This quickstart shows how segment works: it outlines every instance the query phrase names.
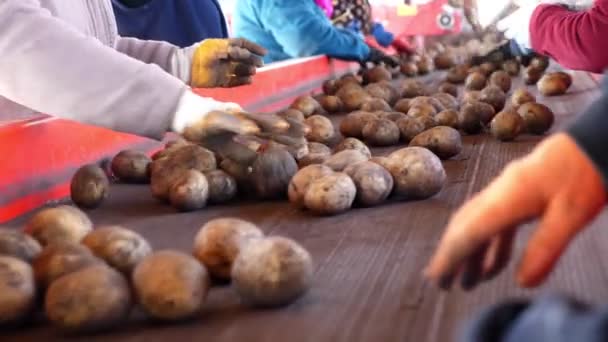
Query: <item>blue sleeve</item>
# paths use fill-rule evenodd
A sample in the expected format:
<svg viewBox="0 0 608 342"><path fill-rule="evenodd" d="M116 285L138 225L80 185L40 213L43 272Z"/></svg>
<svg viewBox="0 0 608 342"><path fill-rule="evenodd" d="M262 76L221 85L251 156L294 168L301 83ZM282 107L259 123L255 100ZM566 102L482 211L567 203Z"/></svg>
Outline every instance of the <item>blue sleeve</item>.
<svg viewBox="0 0 608 342"><path fill-rule="evenodd" d="M322 54L341 59L361 61L367 59L370 50L366 43L358 36L345 30L335 28L313 1L291 0L268 0L269 4L262 13L265 18L266 28L271 31L275 39L283 48L286 53L293 57L304 57Z"/></svg>

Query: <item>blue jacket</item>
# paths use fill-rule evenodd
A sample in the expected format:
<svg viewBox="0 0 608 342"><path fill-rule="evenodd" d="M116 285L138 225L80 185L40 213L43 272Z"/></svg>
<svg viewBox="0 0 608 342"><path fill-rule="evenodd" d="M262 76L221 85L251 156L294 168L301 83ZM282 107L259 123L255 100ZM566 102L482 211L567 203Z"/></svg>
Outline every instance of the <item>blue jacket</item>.
<svg viewBox="0 0 608 342"><path fill-rule="evenodd" d="M141 7L133 8L126 7L120 0L112 0L114 10L118 25L120 35L148 40L157 40L166 41L181 47L186 47L207 38L226 38L228 34L226 22L217 0L151 0Z"/></svg>
<svg viewBox="0 0 608 342"><path fill-rule="evenodd" d="M292 58L318 55L323 54L340 59L361 61L367 59L370 49L360 36L352 32L334 27L322 10L317 6L313 0L237 0L233 17L233 28L235 36L247 39L265 47L269 51L264 60L268 63Z"/></svg>

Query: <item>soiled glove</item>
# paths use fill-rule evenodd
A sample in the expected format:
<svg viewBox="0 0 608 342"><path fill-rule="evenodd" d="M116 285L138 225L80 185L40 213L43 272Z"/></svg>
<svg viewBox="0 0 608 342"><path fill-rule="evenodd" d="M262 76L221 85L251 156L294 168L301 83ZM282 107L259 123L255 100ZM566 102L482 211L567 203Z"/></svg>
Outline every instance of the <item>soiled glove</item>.
<svg viewBox="0 0 608 342"><path fill-rule="evenodd" d="M359 63L365 68L369 62L375 65L383 63L389 66L394 67L398 66L399 62L397 58L393 56L390 56L379 50L370 46L370 52L367 58Z"/></svg>
<svg viewBox="0 0 608 342"><path fill-rule="evenodd" d="M593 163L569 135L560 133L546 139L531 154L507 166L501 175L486 188L461 207L452 217L436 251L425 271L426 276L444 288L449 288L456 277L461 276L461 283L464 289L472 288L481 281L490 279L504 268L509 261L514 236L519 225L534 219L540 219L539 225L528 242L517 273L517 279L520 285L526 287L536 286L543 282L571 241L602 209L606 201L606 191L601 175Z"/></svg>
<svg viewBox="0 0 608 342"><path fill-rule="evenodd" d="M263 66L263 61L261 57L266 54L266 50L262 47L245 39L237 38L231 39L207 39L203 41L196 47L192 61L191 86L197 88L228 87L233 87L252 83L252 77L256 72L256 68Z"/></svg>

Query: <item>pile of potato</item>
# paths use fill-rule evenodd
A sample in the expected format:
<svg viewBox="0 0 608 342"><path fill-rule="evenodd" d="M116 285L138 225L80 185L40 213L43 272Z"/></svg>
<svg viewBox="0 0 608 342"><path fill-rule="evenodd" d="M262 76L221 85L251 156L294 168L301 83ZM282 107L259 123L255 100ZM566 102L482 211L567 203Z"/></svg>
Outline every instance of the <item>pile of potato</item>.
<svg viewBox="0 0 608 342"><path fill-rule="evenodd" d="M0 326L25 325L38 310L41 303L46 317L54 326L67 333L92 333L105 331L125 323L136 305L154 320L173 322L192 318L201 313L213 281L230 282L243 303L253 307L278 307L290 304L306 293L312 283L313 266L310 254L296 242L286 238L275 236L268 237L254 224L234 218L219 218L204 224L195 237L192 255L175 250L154 251L148 242L139 234L120 226L104 226L93 229L93 225L85 213L72 206L60 206L39 211L29 222L23 231L0 229Z"/></svg>

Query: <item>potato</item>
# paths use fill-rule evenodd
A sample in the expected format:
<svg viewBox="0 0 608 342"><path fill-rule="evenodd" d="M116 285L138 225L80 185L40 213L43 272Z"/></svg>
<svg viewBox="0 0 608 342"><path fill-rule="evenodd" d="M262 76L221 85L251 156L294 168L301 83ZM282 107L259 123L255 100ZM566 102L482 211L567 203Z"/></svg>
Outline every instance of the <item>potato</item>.
<svg viewBox="0 0 608 342"><path fill-rule="evenodd" d="M449 52L444 52L440 53L434 57L434 64L437 69L442 70L446 70L452 67L456 64L456 60L454 56Z"/></svg>
<svg viewBox="0 0 608 342"><path fill-rule="evenodd" d="M441 101L434 97L424 96L420 96L415 98L410 101L410 107L412 107L428 105L432 106L434 113L433 115L441 111L446 109L442 103Z"/></svg>
<svg viewBox="0 0 608 342"><path fill-rule="evenodd" d="M485 62L480 65L480 68L485 74L487 76L491 75L497 68L494 64L489 62Z"/></svg>
<svg viewBox="0 0 608 342"><path fill-rule="evenodd" d="M430 57L426 56L422 56L421 58L416 64L418 70L418 74L421 75L425 75L431 72L434 68L433 61Z"/></svg>
<svg viewBox="0 0 608 342"><path fill-rule="evenodd" d="M232 265L242 249L248 244L264 237L263 232L255 225L249 222L234 218L220 218L209 221L203 225L196 235L194 242L194 249L193 254L206 268L211 276L215 279L222 281L229 281L231 278Z"/></svg>
<svg viewBox="0 0 608 342"><path fill-rule="evenodd" d="M290 202L299 208L304 208L304 197L311 182L324 176L334 173L332 169L325 165L318 165L310 165L301 169L295 174L290 183L288 189L288 197Z"/></svg>
<svg viewBox="0 0 608 342"><path fill-rule="evenodd" d="M132 301L130 289L127 281L122 275L108 266L97 264L82 269L64 276L52 283L45 296L45 310L47 318L57 327L68 332L77 333L87 333L104 331L114 327L127 320L129 314L132 307Z"/></svg>
<svg viewBox="0 0 608 342"><path fill-rule="evenodd" d="M344 105L339 97L335 96L323 96L319 102L323 109L327 111L329 113L339 113L344 111Z"/></svg>
<svg viewBox="0 0 608 342"><path fill-rule="evenodd" d="M526 131L532 134L541 135L547 132L552 127L554 120L554 113L545 105L533 102L529 102L524 104L518 108L517 113L523 118Z"/></svg>
<svg viewBox="0 0 608 342"><path fill-rule="evenodd" d="M281 117L281 118L293 120L299 122L303 122L305 119L304 114L298 110L289 108L284 110L277 112L277 116Z"/></svg>
<svg viewBox="0 0 608 342"><path fill-rule="evenodd" d="M338 90L346 86L347 85L359 85L363 82L362 81L361 77L356 75L352 73L347 73L343 75L337 80L336 81L336 86Z"/></svg>
<svg viewBox="0 0 608 342"><path fill-rule="evenodd" d="M434 118L437 123L438 126L446 126L451 127L456 129L459 128L459 119L458 112L454 110L446 110L437 114Z"/></svg>
<svg viewBox="0 0 608 342"><path fill-rule="evenodd" d="M185 139L180 137L179 139L169 141L165 144L165 148L162 150L158 151L154 154L153 154L151 159L154 161L160 159L167 157L178 149L185 146L193 144L191 143Z"/></svg>
<svg viewBox="0 0 608 342"><path fill-rule="evenodd" d="M448 71L446 79L449 83L457 84L461 84L465 82L465 80L467 77L468 66L464 65L458 65L453 67Z"/></svg>
<svg viewBox="0 0 608 342"><path fill-rule="evenodd" d="M390 85L388 86L382 83L373 83L368 85L364 87L365 92L373 99L379 99L383 100L389 104L394 102L399 95L397 91L393 89Z"/></svg>
<svg viewBox="0 0 608 342"><path fill-rule="evenodd" d="M479 72L469 73L465 81L465 89L468 90L474 90L479 91L483 89L486 85L487 80L485 75L481 72Z"/></svg>
<svg viewBox="0 0 608 342"><path fill-rule="evenodd" d="M245 195L250 194L256 192L251 182L252 166L240 164L236 162L229 159L224 159L220 165L221 169L229 175L234 178L237 184L237 188L239 193Z"/></svg>
<svg viewBox="0 0 608 342"><path fill-rule="evenodd" d="M421 123L423 126L425 131L429 129L437 126L437 122L434 117L428 115L425 115L414 118Z"/></svg>
<svg viewBox="0 0 608 342"><path fill-rule="evenodd" d="M367 207L375 206L384 202L392 192L393 188L393 179L391 175L385 168L380 165L370 161L366 161L351 165L346 168L344 172L349 175L355 184L357 190L356 201L359 205Z"/></svg>
<svg viewBox="0 0 608 342"><path fill-rule="evenodd" d="M385 101L381 99L376 98L372 98L366 102L361 106L361 110L364 111L370 112L383 111L390 111L391 109L390 105Z"/></svg>
<svg viewBox="0 0 608 342"><path fill-rule="evenodd" d="M0 255L16 257L28 263L33 261L40 253L42 249L41 245L35 239L28 235L16 230L0 228Z"/></svg>
<svg viewBox="0 0 608 342"><path fill-rule="evenodd" d="M92 252L84 246L73 242L56 242L45 247L38 257L33 261L33 266L36 282L43 290L51 285L54 281L67 274L69 274L92 265L99 264L103 264L102 260L94 256Z"/></svg>
<svg viewBox="0 0 608 342"><path fill-rule="evenodd" d="M318 111L322 106L311 96L307 95L300 96L291 104L289 108L299 110L305 117L309 117Z"/></svg>
<svg viewBox="0 0 608 342"><path fill-rule="evenodd" d="M458 118L458 127L468 134L477 134L481 132L483 128L481 115L478 109L478 103L469 102L464 104L459 113Z"/></svg>
<svg viewBox="0 0 608 342"><path fill-rule="evenodd" d="M134 269L132 277L133 287L139 303L145 313L154 319L166 321L177 321L190 318L201 312L205 300L210 286L210 280L207 270L194 257L177 251L166 250L153 253L142 260Z"/></svg>
<svg viewBox="0 0 608 342"><path fill-rule="evenodd" d="M418 73L418 67L416 63L410 62L402 62L400 66L400 69L401 73L409 77L415 77Z"/></svg>
<svg viewBox="0 0 608 342"><path fill-rule="evenodd" d="M438 91L443 93L447 93L455 97L459 96L458 95L458 88L456 85L449 83L443 83L439 86Z"/></svg>
<svg viewBox="0 0 608 342"><path fill-rule="evenodd" d="M344 105L344 109L348 112L352 111L359 110L364 103L368 101L372 98L368 93L364 91L360 86L355 87L346 87L342 88L338 91L336 95L340 98Z"/></svg>
<svg viewBox="0 0 608 342"><path fill-rule="evenodd" d="M411 117L407 117L397 121L396 123L399 129L402 140L408 142L412 139L417 135L425 130L425 125L420 121L415 118Z"/></svg>
<svg viewBox="0 0 608 342"><path fill-rule="evenodd" d="M542 73L548 68L549 64L549 58L545 56L535 56L530 62L530 67L534 68L540 72L541 73Z"/></svg>
<svg viewBox="0 0 608 342"><path fill-rule="evenodd" d="M182 170L170 187L169 194L169 199L172 206L179 210L184 212L198 210L203 208L206 206L209 196L209 184L204 174L196 170L191 169L189 170Z"/></svg>
<svg viewBox="0 0 608 342"><path fill-rule="evenodd" d="M262 199L275 199L285 197L290 180L298 170L298 166L295 160L286 150L272 147L260 152L252 167L251 177L258 197Z"/></svg>
<svg viewBox="0 0 608 342"><path fill-rule="evenodd" d="M423 147L428 149L440 158L444 160L449 159L459 154L462 149L462 140L459 132L451 127L443 126L437 126L421 133L412 139L408 146L414 146Z"/></svg>
<svg viewBox="0 0 608 342"><path fill-rule="evenodd" d="M97 165L91 164L82 167L75 173L71 181L70 191L72 201L80 207L88 209L93 209L99 206L105 199L108 195L109 189L109 181L103 169Z"/></svg>
<svg viewBox="0 0 608 342"><path fill-rule="evenodd" d="M288 305L306 293L312 284L313 266L310 254L302 247L292 240L281 237L273 236L247 245L235 260L232 272L233 286L243 302L255 307L275 307Z"/></svg>
<svg viewBox="0 0 608 342"><path fill-rule="evenodd" d="M479 101L487 103L491 105L495 108L493 109L497 112L501 111L504 107L506 100L506 96L502 89L497 86L493 85L489 85L489 86L485 88L481 91Z"/></svg>
<svg viewBox="0 0 608 342"><path fill-rule="evenodd" d="M209 188L208 202L214 204L219 204L228 202L236 196L237 192L237 184L235 179L231 176L225 172L221 170L212 170L214 171L209 171L204 174L207 180Z"/></svg>
<svg viewBox="0 0 608 342"><path fill-rule="evenodd" d="M331 121L326 117L319 115L312 115L306 119L305 123L311 130L306 134L306 138L310 141L322 143L327 144L332 141L335 137L336 132Z"/></svg>
<svg viewBox="0 0 608 342"><path fill-rule="evenodd" d="M407 117L407 115L403 113L399 112L376 112L379 119L386 119L395 122L402 118Z"/></svg>
<svg viewBox="0 0 608 342"><path fill-rule="evenodd" d="M458 100L453 96L447 93L437 93L432 96L432 98L437 100L438 101L439 101L443 108L437 110L437 112L441 112L441 111L450 109L453 110L458 110L459 106Z"/></svg>
<svg viewBox="0 0 608 342"><path fill-rule="evenodd" d="M429 198L440 192L446 182L447 176L439 158L427 149L419 147L408 147L393 152L389 156L388 170L393 177L395 184L395 194L406 199L412 199L412 200Z"/></svg>
<svg viewBox="0 0 608 342"><path fill-rule="evenodd" d="M0 327L13 325L22 322L34 309L36 301L36 287L31 266L21 259L7 255L0 255Z"/></svg>
<svg viewBox="0 0 608 342"><path fill-rule="evenodd" d="M149 243L139 234L120 226L104 226L96 229L90 233L83 239L82 244L86 246L98 257L102 259L111 266L124 274L128 277L141 260L151 254L152 249Z"/></svg>
<svg viewBox="0 0 608 342"><path fill-rule="evenodd" d="M507 72L500 70L498 70L491 74L490 78L489 79L489 84L492 85L499 87L504 93L508 93L511 88L511 78Z"/></svg>
<svg viewBox="0 0 608 342"><path fill-rule="evenodd" d="M535 96L530 93L526 88L519 88L514 91L511 97L511 106L515 108L519 107L520 106L525 103L531 102L535 102L536 100Z"/></svg>
<svg viewBox="0 0 608 342"><path fill-rule="evenodd" d="M463 104L469 102L476 102L480 100L481 96L481 92L479 91L467 91L463 94L462 101Z"/></svg>
<svg viewBox="0 0 608 342"><path fill-rule="evenodd" d="M520 64L515 60L508 60L503 63L502 68L503 70L513 77L518 76L520 72Z"/></svg>
<svg viewBox="0 0 608 342"><path fill-rule="evenodd" d="M384 156L375 156L377 157L372 157L369 161L373 163L377 164L388 170L388 167L390 160L388 157Z"/></svg>
<svg viewBox="0 0 608 342"><path fill-rule="evenodd" d="M528 67L524 69L524 73L523 77L525 84L530 85L538 84L537 83L540 79L541 78L543 73L537 69L532 67Z"/></svg>
<svg viewBox="0 0 608 342"><path fill-rule="evenodd" d="M354 201L356 194L356 187L353 181L347 174L340 172L336 172L331 174L323 176L312 181L309 185L304 196L304 206L313 212L320 215L333 215L341 213L350 209ZM340 153L353 152L357 151L344 151Z"/></svg>
<svg viewBox="0 0 608 342"><path fill-rule="evenodd" d="M414 98L420 96L425 96L429 93L425 85L424 85L418 81L414 80L405 80L401 85L401 98Z"/></svg>
<svg viewBox="0 0 608 342"><path fill-rule="evenodd" d="M322 85L323 93L327 95L335 95L336 91L337 93L338 88L336 80L325 80Z"/></svg>
<svg viewBox="0 0 608 342"><path fill-rule="evenodd" d="M559 72L553 73L548 73L542 76L538 82L537 86L540 93L545 96L556 96L565 94L572 83L571 78L568 74L563 73Z"/></svg>
<svg viewBox="0 0 608 342"><path fill-rule="evenodd" d="M524 122L521 116L514 111L504 111L497 114L491 122L491 126L490 126L492 135L497 139L503 141L510 141L516 138L521 132L524 126Z"/></svg>
<svg viewBox="0 0 608 342"><path fill-rule="evenodd" d="M395 104L394 109L395 111L407 114L410 108L410 103L411 99L401 99Z"/></svg>
<svg viewBox="0 0 608 342"><path fill-rule="evenodd" d="M337 145L333 152L337 153L346 150L356 150L360 152L368 158L371 158L371 152L369 148L361 141L353 137L344 139L341 143Z"/></svg>
<svg viewBox="0 0 608 342"><path fill-rule="evenodd" d="M393 145L398 143L400 136L400 132L398 126L394 122L387 119L377 119L368 122L364 127L362 133L365 140L367 142L373 146L388 146Z"/></svg>
<svg viewBox="0 0 608 342"><path fill-rule="evenodd" d="M362 138L362 131L364 126L370 121L377 119L377 115L369 112L357 111L349 114L342 120L339 127L340 131L345 137L349 137Z"/></svg>
<svg viewBox="0 0 608 342"><path fill-rule="evenodd" d="M139 151L125 150L119 153L112 159L111 168L113 175L123 182L130 183L145 183L149 182L149 167L152 160L145 154Z"/></svg>
<svg viewBox="0 0 608 342"><path fill-rule="evenodd" d="M344 170L347 166L363 161L367 161L369 158L358 150L343 150L331 156L324 164L330 168L334 171L340 172Z"/></svg>
<svg viewBox="0 0 608 342"><path fill-rule="evenodd" d="M83 237L89 233L94 226L86 214L77 208L70 206L64 205L56 207L44 209L35 214L28 222L25 228L25 233L36 239L43 247L51 243L65 241L79 243Z"/></svg>
<svg viewBox="0 0 608 342"><path fill-rule="evenodd" d="M421 104L419 105L410 107L410 109L407 114L409 116L415 118L422 116L431 116L431 117L437 114L437 111L431 105L425 104Z"/></svg>
<svg viewBox="0 0 608 342"><path fill-rule="evenodd" d="M331 157L331 149L326 145L314 142L310 142L308 145L308 154L298 159L298 166L302 168L309 165L317 164L321 164Z"/></svg>
<svg viewBox="0 0 608 342"><path fill-rule="evenodd" d="M389 81L392 79L391 73L387 69L382 66L375 66L375 67L363 71L363 82L366 84L379 82L384 80Z"/></svg>

